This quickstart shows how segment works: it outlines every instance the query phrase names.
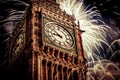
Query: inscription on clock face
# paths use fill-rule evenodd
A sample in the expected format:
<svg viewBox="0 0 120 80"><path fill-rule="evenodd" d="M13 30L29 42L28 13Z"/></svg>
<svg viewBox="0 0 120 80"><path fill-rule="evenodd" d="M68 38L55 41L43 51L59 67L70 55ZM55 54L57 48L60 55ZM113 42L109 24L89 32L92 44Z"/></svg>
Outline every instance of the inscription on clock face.
<svg viewBox="0 0 120 80"><path fill-rule="evenodd" d="M72 35L67 31L68 30L63 27L53 22L50 22L46 24L45 27L45 34L48 39L54 44L60 47L68 49L72 48L74 43Z"/></svg>

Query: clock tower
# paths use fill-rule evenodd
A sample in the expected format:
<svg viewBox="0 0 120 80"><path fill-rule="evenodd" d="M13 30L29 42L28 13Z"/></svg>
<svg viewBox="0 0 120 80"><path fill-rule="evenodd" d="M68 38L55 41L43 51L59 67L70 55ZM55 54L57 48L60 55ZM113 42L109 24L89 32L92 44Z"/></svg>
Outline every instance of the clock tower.
<svg viewBox="0 0 120 80"><path fill-rule="evenodd" d="M31 0L31 7L27 9L27 11L19 25L16 29L14 29L12 36L10 39L9 61L9 66L13 68L11 70L16 70L16 73L21 72L17 75L22 75L23 79L22 80L71 80L86 80L86 73L85 58L83 52L82 42L81 35L81 31L78 25L75 24L75 20L74 16L73 16L66 14L66 12L61 10L58 3L56 3L56 0Z"/></svg>

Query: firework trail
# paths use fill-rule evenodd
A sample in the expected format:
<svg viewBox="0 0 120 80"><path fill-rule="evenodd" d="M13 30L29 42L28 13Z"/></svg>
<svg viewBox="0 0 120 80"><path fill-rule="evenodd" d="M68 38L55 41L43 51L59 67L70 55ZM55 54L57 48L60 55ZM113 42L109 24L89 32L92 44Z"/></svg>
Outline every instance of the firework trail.
<svg viewBox="0 0 120 80"><path fill-rule="evenodd" d="M17 27L17 25L19 22L20 20L21 22L22 17L25 12L25 7L30 6L26 3L21 1L16 0L18 1L14 0L10 0L12 1L8 0L2 1L4 0L0 1L0 11L1 9L0 14L0 65L2 65L6 62L3 60L7 60L5 59L7 56L7 54L5 54L8 49L8 48L7 44L8 46L8 41L11 34L15 27ZM23 8L18 8L21 7Z"/></svg>
<svg viewBox="0 0 120 80"><path fill-rule="evenodd" d="M102 17L100 12L97 8L96 6L86 5L85 5L83 0L77 1L79 0L70 1L72 0L58 0L56 1L60 4L60 8L67 13L71 15L75 14L74 15L76 19L76 23L78 21L80 22L80 26L81 30L85 30L84 34L83 32L82 34L83 46L85 55L87 59L88 72L87 74L88 76L88 80L103 80L111 78L109 79L111 80L115 80L115 76L114 78L113 75L111 71L115 71L120 72L120 70L118 66L120 66L120 58L117 62L116 59L114 59L118 56L120 56L120 35L119 37L120 32L119 29L114 26L107 26L109 25L105 23L103 17ZM97 76L95 75L99 76L96 78L92 76ZM101 76L104 74L106 76ZM112 62L113 60L114 62L114 63ZM116 65L115 62L115 60L116 61ZM117 44L117 48L116 46ZM112 70L111 68L112 66ZM93 73L94 71L94 75ZM120 75L119 73L118 75Z"/></svg>
<svg viewBox="0 0 120 80"><path fill-rule="evenodd" d="M104 53L105 49L104 47L108 48L109 47L110 49L110 45L112 41L118 38L120 31L116 28L113 29L110 27L104 22L100 13L98 9L97 11L97 7L91 7L90 5L86 6L84 6L84 2L82 1L77 2L77 1L73 0L75 1L65 0L67 1L58 0L58 1L61 5L60 4L61 9L65 10L68 14L72 14L72 12L75 16L77 18L75 19L80 21L80 26L82 30L85 30L85 33L82 34L83 42L84 50L86 54L87 59L89 59L93 57L99 60L97 57L98 56L102 58L105 58L107 55L106 54L101 54L101 50ZM112 36L115 35L117 36Z"/></svg>

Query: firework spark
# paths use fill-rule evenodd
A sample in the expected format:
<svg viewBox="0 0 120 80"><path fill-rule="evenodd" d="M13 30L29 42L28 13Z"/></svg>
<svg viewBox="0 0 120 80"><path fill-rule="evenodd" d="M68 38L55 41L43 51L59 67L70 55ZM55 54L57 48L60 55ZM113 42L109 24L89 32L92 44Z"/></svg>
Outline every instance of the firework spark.
<svg viewBox="0 0 120 80"><path fill-rule="evenodd" d="M1 64L3 65L7 57L6 58L7 54L5 54L8 49L8 45L7 47L9 39L9 38L12 33L12 31L13 31L16 26L17 28L17 24L22 20L22 17L25 12L25 7L26 7L30 6L26 3L22 1L16 0L18 1L14 0L10 1L11 0L4 0L6 1L1 0L0 3L0 10L1 8L0 15L0 54L1 52L0 57L0 64ZM20 6L18 7L22 6L22 8L18 10L17 7ZM3 7L4 6L6 7Z"/></svg>
<svg viewBox="0 0 120 80"><path fill-rule="evenodd" d="M99 10L98 10L96 6L87 5L87 6L84 5L84 1L83 0L79 1L75 0L74 1L68 0L58 0L56 1L60 4L60 8L67 13L71 15L75 14L74 15L77 21L75 22L79 21L80 22L80 26L81 30L85 30L85 31L82 35L83 44L84 52L88 62L86 65L88 65L88 70L93 70L91 71L96 73L93 73L100 76L97 79L101 80L106 79L106 77L107 76L108 79L108 77L111 78L113 80L115 79L112 75L109 69L112 65L112 67L117 70L111 70L113 71L120 71L120 69L113 63L109 60L107 60L108 56L112 55L113 56L114 56L114 54L120 52L120 50L118 50L115 52L114 52L116 48L115 44L113 47L113 44L117 43L118 47L120 47L120 40L118 39L120 31L116 28L110 28L113 26L108 26L104 21ZM95 80L95 78L89 72L87 73L91 75L88 75L88 80ZM103 72L106 76L102 76L104 77L100 78ZM112 58L108 57L110 58L108 59L113 59L113 57ZM109 73L105 73L106 71Z"/></svg>
<svg viewBox="0 0 120 80"><path fill-rule="evenodd" d="M85 54L86 52L86 56L89 60L90 57L94 57L94 55L96 59L95 53L96 54L97 52L97 55L102 57L106 57L106 54L102 54L101 56L101 53L99 49L103 50L103 52L105 48L103 46L104 43L104 46L109 47L111 42L115 39L117 38L113 37L113 35L117 35L117 36L119 35L119 31L118 29L114 29L114 30L111 28L104 22L100 13L98 9L97 11L97 7L91 7L90 5L86 6L84 6L84 4L83 0L82 0L78 2L74 0L74 1L67 0L63 1L61 0L56 1L60 3L60 5L61 9L66 11L67 13L71 15L74 14L76 19L80 21L80 25L82 30L85 30L85 33L82 34L83 43ZM109 37L109 41L108 39ZM112 33L109 33L110 32Z"/></svg>

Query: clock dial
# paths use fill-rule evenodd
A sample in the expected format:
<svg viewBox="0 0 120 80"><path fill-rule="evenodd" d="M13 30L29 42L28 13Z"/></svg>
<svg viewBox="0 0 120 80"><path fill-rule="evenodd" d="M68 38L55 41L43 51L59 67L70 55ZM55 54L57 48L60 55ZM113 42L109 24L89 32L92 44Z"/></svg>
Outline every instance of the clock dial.
<svg viewBox="0 0 120 80"><path fill-rule="evenodd" d="M16 57L20 55L18 54L22 51L24 43L25 43L24 39L25 35L24 36L24 31L20 31L16 37L11 48L10 53L10 60L13 61L15 57L16 59Z"/></svg>
<svg viewBox="0 0 120 80"><path fill-rule="evenodd" d="M49 38L50 41L54 44L63 48L69 49L73 47L74 42L72 36L66 29L59 25L55 23L51 22L50 22L46 24L45 27L45 34L47 38Z"/></svg>

